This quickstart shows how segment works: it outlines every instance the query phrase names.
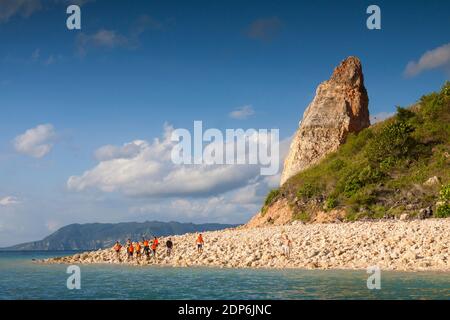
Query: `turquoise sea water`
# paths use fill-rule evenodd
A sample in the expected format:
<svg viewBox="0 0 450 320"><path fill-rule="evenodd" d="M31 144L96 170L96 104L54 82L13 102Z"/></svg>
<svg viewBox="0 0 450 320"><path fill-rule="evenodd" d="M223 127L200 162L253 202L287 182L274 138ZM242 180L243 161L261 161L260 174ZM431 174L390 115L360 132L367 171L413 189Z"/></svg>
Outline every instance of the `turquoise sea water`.
<svg viewBox="0 0 450 320"><path fill-rule="evenodd" d="M0 252L0 299L445 299L450 300L450 273L424 272L415 273L395 272L381 272L381 290L368 290L366 284L368 276L365 271L277 270L225 269L205 268L137 267L110 265L81 265L81 290L68 290L66 286L67 274L67 265L49 265L35 264L31 260L64 255L60 252Z"/></svg>

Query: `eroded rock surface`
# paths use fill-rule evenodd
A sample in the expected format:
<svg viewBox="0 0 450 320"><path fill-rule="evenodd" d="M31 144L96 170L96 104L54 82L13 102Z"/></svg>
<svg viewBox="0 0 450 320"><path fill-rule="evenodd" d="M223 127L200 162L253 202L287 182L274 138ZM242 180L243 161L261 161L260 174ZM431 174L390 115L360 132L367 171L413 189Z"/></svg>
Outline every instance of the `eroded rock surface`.
<svg viewBox="0 0 450 320"><path fill-rule="evenodd" d="M355 57L348 57L336 67L330 79L320 84L317 89L315 97L306 110L291 144L289 152L285 161L280 183L282 185L293 175L308 168L316 163L329 153L335 151L343 143L350 132L358 132L370 125L368 106L368 96L365 88L362 68L360 60Z"/></svg>

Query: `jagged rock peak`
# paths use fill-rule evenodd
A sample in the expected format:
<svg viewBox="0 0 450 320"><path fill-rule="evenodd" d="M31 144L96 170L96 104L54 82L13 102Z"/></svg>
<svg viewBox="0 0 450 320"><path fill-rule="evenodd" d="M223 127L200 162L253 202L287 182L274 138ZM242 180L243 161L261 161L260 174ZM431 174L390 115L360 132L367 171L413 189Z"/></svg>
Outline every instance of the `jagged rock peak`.
<svg viewBox="0 0 450 320"><path fill-rule="evenodd" d="M330 79L330 81L349 85L354 86L360 86L364 85L364 82L361 62L358 57L350 56L344 60L335 68L333 73Z"/></svg>
<svg viewBox="0 0 450 320"><path fill-rule="evenodd" d="M306 169L320 161L325 155L336 150L343 143L350 132L358 132L370 125L368 107L368 96L365 88L362 68L360 60L356 57L351 56L344 60L335 68L331 78L318 86L315 97L306 110L291 144L289 152L285 161L280 184L284 184L290 177Z"/></svg>

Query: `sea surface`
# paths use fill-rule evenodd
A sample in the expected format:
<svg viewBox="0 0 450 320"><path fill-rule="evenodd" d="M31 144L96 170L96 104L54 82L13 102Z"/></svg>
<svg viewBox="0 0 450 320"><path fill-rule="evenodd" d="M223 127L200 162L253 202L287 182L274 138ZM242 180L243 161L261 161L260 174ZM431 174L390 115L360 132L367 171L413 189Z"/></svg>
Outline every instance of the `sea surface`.
<svg viewBox="0 0 450 320"><path fill-rule="evenodd" d="M367 285L368 274L364 271L308 270L284 270L199 268L145 267L110 265L80 265L81 275L81 288L72 290L67 289L67 265L47 265L33 263L32 259L39 259L72 254L75 252L0 252L0 299L441 299L450 300L450 273L428 272L395 272L381 271L381 289L368 290Z"/></svg>

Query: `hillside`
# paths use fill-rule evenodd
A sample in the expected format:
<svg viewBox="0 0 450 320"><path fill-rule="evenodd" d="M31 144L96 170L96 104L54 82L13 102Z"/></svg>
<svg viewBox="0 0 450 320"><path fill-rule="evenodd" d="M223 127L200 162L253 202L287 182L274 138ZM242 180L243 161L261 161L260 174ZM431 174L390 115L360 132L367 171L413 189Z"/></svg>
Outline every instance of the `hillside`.
<svg viewBox="0 0 450 320"><path fill-rule="evenodd" d="M154 235L158 237L172 235L179 235L187 233L219 230L236 226L237 225L217 224L197 224L189 223L148 221L141 223L134 222L118 223L114 224L110 223L72 224L61 228L42 240L38 241L20 244L6 248L2 250L91 250L110 247L118 240L124 243L129 238L133 240L140 240L143 236L150 237Z"/></svg>
<svg viewBox="0 0 450 320"><path fill-rule="evenodd" d="M395 116L356 133L351 133L337 151L329 154L317 164L291 177L278 189L273 190L268 194L261 212L249 222L249 226L284 224L293 220L301 220L305 222L319 222L350 221L362 219L400 218L405 219L411 218L444 217L450 216L450 82L447 82L440 91L423 96L417 104L408 108L398 108Z"/></svg>

